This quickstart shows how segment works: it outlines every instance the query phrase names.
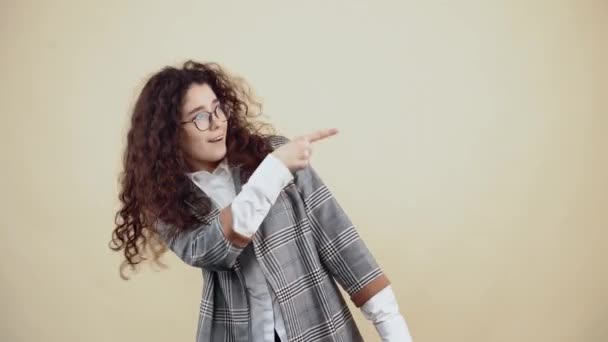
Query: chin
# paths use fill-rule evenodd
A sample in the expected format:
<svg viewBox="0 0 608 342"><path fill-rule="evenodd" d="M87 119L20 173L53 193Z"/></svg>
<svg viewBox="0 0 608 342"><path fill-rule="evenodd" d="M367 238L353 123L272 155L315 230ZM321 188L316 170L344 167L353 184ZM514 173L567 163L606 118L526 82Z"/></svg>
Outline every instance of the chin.
<svg viewBox="0 0 608 342"><path fill-rule="evenodd" d="M216 154L216 161L221 161L227 154L227 150L225 146Z"/></svg>

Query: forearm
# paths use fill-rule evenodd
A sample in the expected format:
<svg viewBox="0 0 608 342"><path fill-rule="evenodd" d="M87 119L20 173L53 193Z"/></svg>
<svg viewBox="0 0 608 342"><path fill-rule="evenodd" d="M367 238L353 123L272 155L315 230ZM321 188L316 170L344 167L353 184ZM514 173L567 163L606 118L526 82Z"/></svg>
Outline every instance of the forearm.
<svg viewBox="0 0 608 342"><path fill-rule="evenodd" d="M228 206L219 211L208 223L202 223L192 229L179 232L176 236L171 237L161 233L172 231L171 227L161 221L157 222L157 228L171 250L186 263L193 266L212 269L230 269L243 249L250 241L279 195L283 188L293 177L291 173L282 163L269 154L254 172L247 183L243 186L241 191Z"/></svg>
<svg viewBox="0 0 608 342"><path fill-rule="evenodd" d="M233 233L237 244L246 246L258 229L285 186L293 179L293 175L282 162L270 153L262 162L250 177L247 183L243 185L241 191L235 198L229 207L223 209L222 211L225 212L223 221L226 225L226 230Z"/></svg>

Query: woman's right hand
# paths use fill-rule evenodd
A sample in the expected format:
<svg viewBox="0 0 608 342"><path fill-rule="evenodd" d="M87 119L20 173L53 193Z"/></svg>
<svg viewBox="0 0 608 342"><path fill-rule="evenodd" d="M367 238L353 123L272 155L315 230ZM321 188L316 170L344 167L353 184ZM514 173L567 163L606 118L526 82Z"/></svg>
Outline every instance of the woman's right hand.
<svg viewBox="0 0 608 342"><path fill-rule="evenodd" d="M337 134L338 130L334 128L331 129L327 129L321 130L305 135L297 137L273 151L272 154L277 158L282 161L291 172L293 172L306 167L309 163L310 158L312 154L312 143L322 140Z"/></svg>

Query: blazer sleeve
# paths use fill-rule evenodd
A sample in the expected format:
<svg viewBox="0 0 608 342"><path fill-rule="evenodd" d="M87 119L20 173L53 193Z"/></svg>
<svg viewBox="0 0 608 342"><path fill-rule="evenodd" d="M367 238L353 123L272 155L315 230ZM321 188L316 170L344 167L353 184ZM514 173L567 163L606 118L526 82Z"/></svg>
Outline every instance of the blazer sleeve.
<svg viewBox="0 0 608 342"><path fill-rule="evenodd" d="M186 263L192 266L214 270L227 270L232 268L236 262L237 258L241 253L248 242L241 237L236 235L232 236L227 236L226 231L222 226L219 210L216 210L209 215L210 219L202 221L192 229L174 234L169 234L173 227L159 220L156 224L156 230L169 249L173 251L178 257Z"/></svg>

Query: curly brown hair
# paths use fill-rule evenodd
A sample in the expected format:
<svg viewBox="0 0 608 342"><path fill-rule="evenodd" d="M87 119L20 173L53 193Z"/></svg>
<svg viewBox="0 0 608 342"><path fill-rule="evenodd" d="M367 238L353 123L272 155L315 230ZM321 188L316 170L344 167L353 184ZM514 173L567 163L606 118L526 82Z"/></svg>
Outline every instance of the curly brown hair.
<svg viewBox="0 0 608 342"><path fill-rule="evenodd" d="M250 119L260 115L252 111L253 106L261 109L261 104L255 100L249 87L243 79L230 76L221 66L215 63L201 63L189 60L180 68L167 66L152 76L145 84L134 106L123 159L124 169L120 176L120 191L119 198L122 205L116 214L110 247L114 251L124 250L125 259L120 268L121 277L126 278L124 271L126 266L135 269L136 265L147 259L145 255L149 251L156 262L166 249L154 228L155 222L159 219L175 227L174 234L191 228L198 222L187 203L197 203L198 211L205 214L211 210L210 199L206 196L194 198L191 180L187 177L188 167L179 145L181 109L187 89L193 84L206 84L210 86L225 110L230 112L226 137L227 150L226 157L229 165L240 165L243 183L272 149L267 139L272 131L271 125ZM269 133L262 133L265 128L270 128Z"/></svg>

